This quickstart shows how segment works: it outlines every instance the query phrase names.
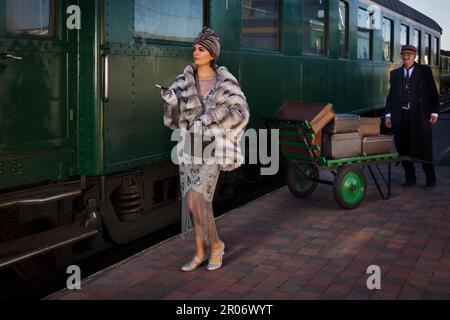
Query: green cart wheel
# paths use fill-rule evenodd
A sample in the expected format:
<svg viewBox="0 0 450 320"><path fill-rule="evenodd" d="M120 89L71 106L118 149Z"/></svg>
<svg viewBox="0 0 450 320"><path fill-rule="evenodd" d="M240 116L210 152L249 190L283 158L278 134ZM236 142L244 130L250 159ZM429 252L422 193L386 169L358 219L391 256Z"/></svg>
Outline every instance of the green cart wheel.
<svg viewBox="0 0 450 320"><path fill-rule="evenodd" d="M364 199L366 192L366 180L363 171L359 168L342 167L338 171L337 175L334 180L333 189L333 194L336 202L343 208L347 210L351 210L359 207Z"/></svg>
<svg viewBox="0 0 450 320"><path fill-rule="evenodd" d="M297 165L293 163L289 166L287 178L287 184L289 189L291 193L300 198L306 198L310 196L316 189L319 182L310 180L311 179L319 179L319 173L318 169L314 166L310 165Z"/></svg>

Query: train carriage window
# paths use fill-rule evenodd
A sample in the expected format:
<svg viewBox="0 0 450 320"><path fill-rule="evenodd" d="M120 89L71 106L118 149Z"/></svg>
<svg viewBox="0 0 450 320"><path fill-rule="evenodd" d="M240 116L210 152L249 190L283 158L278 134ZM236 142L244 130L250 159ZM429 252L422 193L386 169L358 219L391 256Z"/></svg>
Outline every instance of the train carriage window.
<svg viewBox="0 0 450 320"><path fill-rule="evenodd" d="M414 45L417 49L418 55L417 53L415 61L418 63L420 63L421 59L421 40L420 42L421 37L421 33L420 31L415 29L413 32L412 37L412 45Z"/></svg>
<svg viewBox="0 0 450 320"><path fill-rule="evenodd" d="M55 0L6 0L6 28L7 32L13 34L49 37L55 35Z"/></svg>
<svg viewBox="0 0 450 320"><path fill-rule="evenodd" d="M436 37L434 37L433 50L434 63L435 65L439 65L439 39Z"/></svg>
<svg viewBox="0 0 450 320"><path fill-rule="evenodd" d="M389 19L385 18L383 18L382 30L383 38L383 59L386 61L393 61L393 48L392 44L393 34L393 23L394 22Z"/></svg>
<svg viewBox="0 0 450 320"><path fill-rule="evenodd" d="M319 54L326 55L326 35L327 27L326 23L327 19L326 1L322 0L304 0L303 19L303 52L307 53Z"/></svg>
<svg viewBox="0 0 450 320"><path fill-rule="evenodd" d="M425 50L424 59L424 63L428 65L431 65L431 37L429 34L425 34L425 43L424 52Z"/></svg>
<svg viewBox="0 0 450 320"><path fill-rule="evenodd" d="M363 60L370 60L372 56L372 31L370 28L370 18L369 13L366 9L359 8L358 15L358 34L357 51L357 55L358 59Z"/></svg>
<svg viewBox="0 0 450 320"><path fill-rule="evenodd" d="M242 35L241 40L241 47L244 48L261 49L265 50L278 51L280 50L280 5L278 0L242 0L242 27L241 31Z"/></svg>
<svg viewBox="0 0 450 320"><path fill-rule="evenodd" d="M343 58L348 58L348 50L349 28L349 13L348 15L349 10L348 3L344 2L345 1L340 1L339 4L339 27L338 25L339 31L339 47L340 57Z"/></svg>
<svg viewBox="0 0 450 320"><path fill-rule="evenodd" d="M400 45L408 45L409 43L409 27L405 25L402 24L400 30Z"/></svg>
<svg viewBox="0 0 450 320"><path fill-rule="evenodd" d="M135 0L135 38L162 40L184 42L190 42L194 40L203 27L204 7L203 0L167 0L163 1L145 0Z"/></svg>

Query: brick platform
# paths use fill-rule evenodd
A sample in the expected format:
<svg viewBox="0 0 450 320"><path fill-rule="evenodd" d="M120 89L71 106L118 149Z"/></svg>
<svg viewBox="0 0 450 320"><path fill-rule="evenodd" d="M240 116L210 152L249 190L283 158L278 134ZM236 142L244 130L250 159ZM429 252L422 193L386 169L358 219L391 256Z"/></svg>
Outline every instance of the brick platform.
<svg viewBox="0 0 450 320"><path fill-rule="evenodd" d="M352 211L342 210L335 204L330 186L320 186L309 199L299 199L292 195L286 187L226 214L218 220L219 232L227 247L223 268L214 272L207 271L205 265L191 273L184 273L178 268L192 257L194 245L192 239L181 240L177 237L150 249L87 279L82 284L82 290L72 292L66 291L59 292L48 299L284 299L450 299L450 167L437 167L438 186L433 192L422 190L424 179L420 166L416 166L419 183L417 187L405 190L401 186L403 180L401 167L394 168L393 181L393 197L387 201L381 200L372 181L368 180L369 189L365 201L361 207ZM367 277L366 270L369 265L379 265L382 273L381 290L369 291L366 285Z"/></svg>

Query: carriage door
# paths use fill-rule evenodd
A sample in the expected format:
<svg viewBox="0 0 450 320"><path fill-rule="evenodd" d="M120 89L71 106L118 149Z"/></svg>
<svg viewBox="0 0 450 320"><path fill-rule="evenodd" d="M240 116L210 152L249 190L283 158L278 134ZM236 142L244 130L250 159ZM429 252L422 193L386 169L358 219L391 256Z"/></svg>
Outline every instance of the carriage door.
<svg viewBox="0 0 450 320"><path fill-rule="evenodd" d="M4 165L21 163L20 168L9 168L7 182L3 179L2 187L12 187L14 184L63 179L68 173L68 167L70 151L69 146L69 121L67 75L67 47L61 21L62 14L65 10L62 5L67 1L49 0L0 0L0 161Z"/></svg>

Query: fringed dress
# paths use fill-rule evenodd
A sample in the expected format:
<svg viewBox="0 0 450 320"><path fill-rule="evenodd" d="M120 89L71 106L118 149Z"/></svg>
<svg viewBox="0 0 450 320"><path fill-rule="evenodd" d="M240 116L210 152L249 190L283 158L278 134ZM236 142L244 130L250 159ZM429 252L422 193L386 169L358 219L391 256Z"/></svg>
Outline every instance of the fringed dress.
<svg viewBox="0 0 450 320"><path fill-rule="evenodd" d="M205 242L209 244L217 241L217 234L213 211L212 203L220 171L218 164L195 164L192 159L191 164L181 162L179 166L182 201L182 235L185 236L193 231L194 224L197 232L201 232ZM204 113L209 110L206 102L211 95L217 83L217 78L209 80L196 80L196 85L198 96L202 104ZM194 221L192 216L188 211L187 206L188 196L189 192L195 192L201 200L196 203L200 206L199 210L200 212L199 221Z"/></svg>

